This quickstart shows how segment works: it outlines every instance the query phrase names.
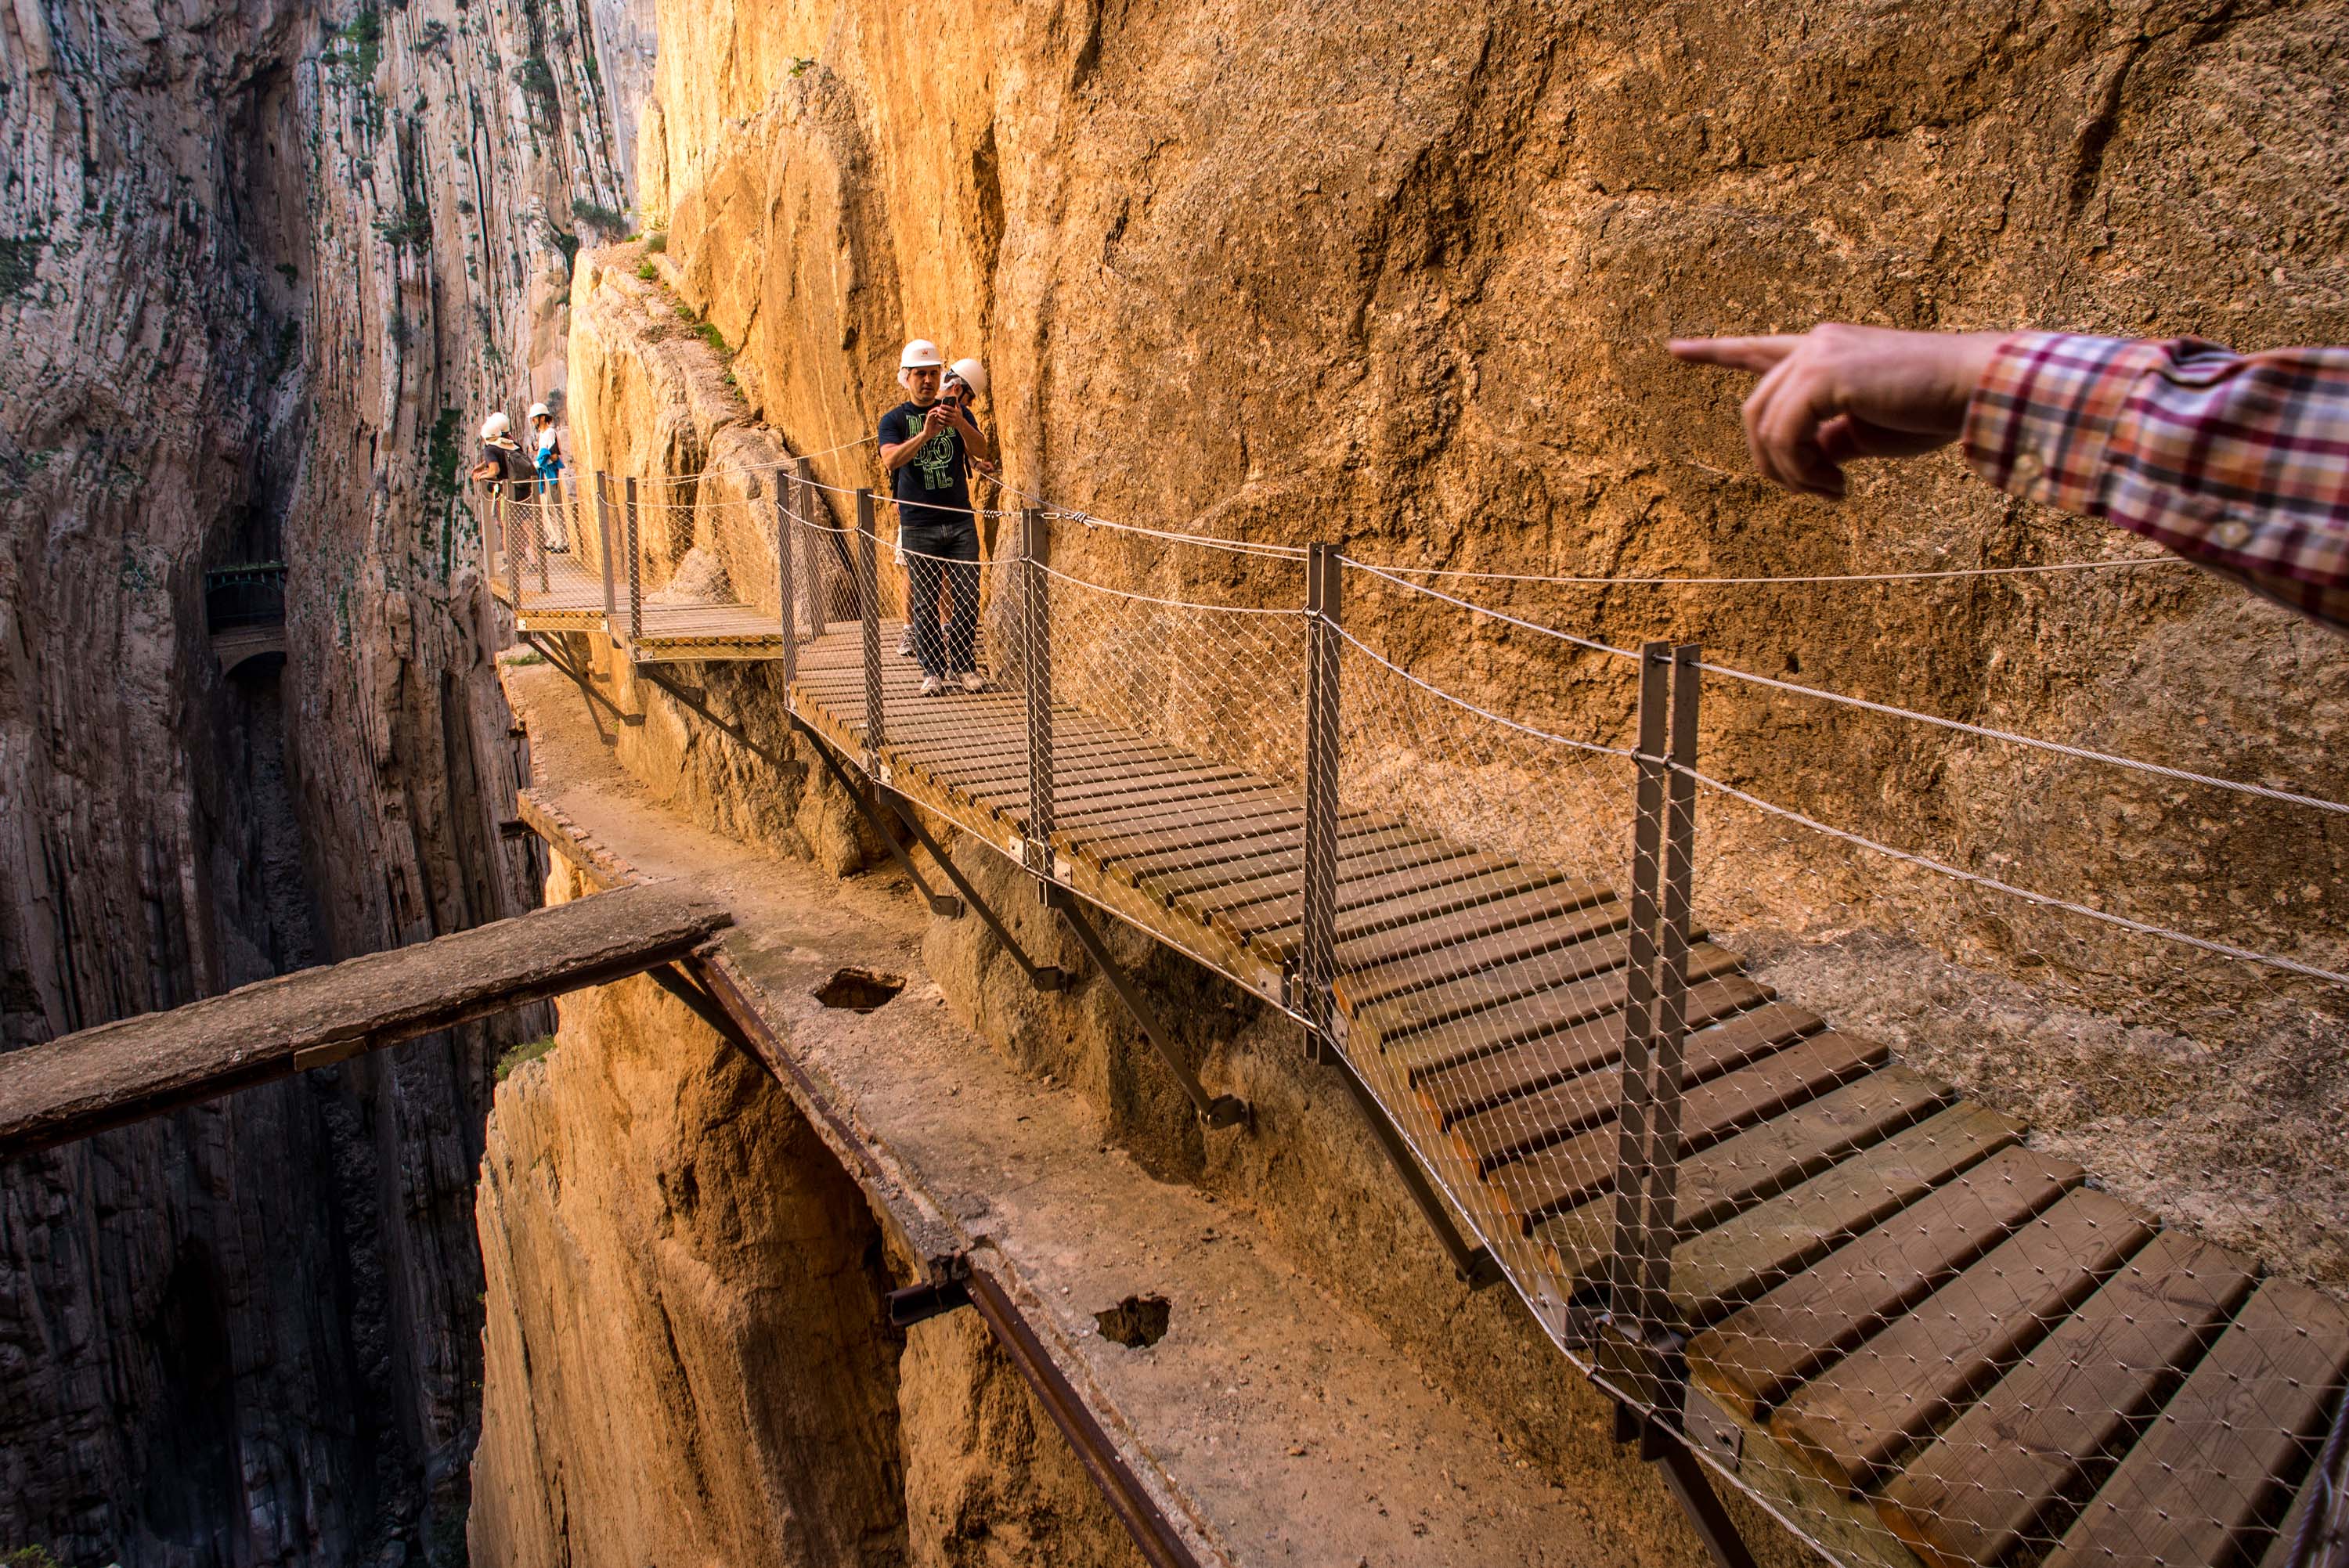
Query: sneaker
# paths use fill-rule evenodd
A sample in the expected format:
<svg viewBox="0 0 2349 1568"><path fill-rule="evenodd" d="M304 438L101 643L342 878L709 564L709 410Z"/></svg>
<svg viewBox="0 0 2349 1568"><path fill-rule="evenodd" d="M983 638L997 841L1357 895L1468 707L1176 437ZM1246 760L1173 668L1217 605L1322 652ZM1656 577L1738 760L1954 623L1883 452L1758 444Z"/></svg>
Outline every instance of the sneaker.
<svg viewBox="0 0 2349 1568"><path fill-rule="evenodd" d="M945 678L932 674L924 677L920 689L920 696L932 696L942 695L946 689Z"/></svg>
<svg viewBox="0 0 2349 1568"><path fill-rule="evenodd" d="M913 628L909 625L903 631L896 651L899 657L916 657L915 634Z"/></svg>
<svg viewBox="0 0 2349 1568"><path fill-rule="evenodd" d="M984 691L988 684L986 677L977 671L964 671L958 678L963 692L975 694Z"/></svg>

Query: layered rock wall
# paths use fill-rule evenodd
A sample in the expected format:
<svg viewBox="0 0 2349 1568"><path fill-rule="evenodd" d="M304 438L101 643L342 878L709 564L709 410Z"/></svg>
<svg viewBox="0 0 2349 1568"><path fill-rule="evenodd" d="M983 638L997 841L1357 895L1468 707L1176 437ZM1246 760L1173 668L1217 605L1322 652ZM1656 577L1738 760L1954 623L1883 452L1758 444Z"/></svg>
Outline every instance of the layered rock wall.
<svg viewBox="0 0 2349 1568"><path fill-rule="evenodd" d="M569 252L623 225L616 109L600 79L587 10L444 5L84 9L34 2L0 15L0 351L13 369L0 389L0 1044L14 1045L180 1002L274 972L515 913L537 897L530 856L497 834L516 782L517 746L489 671L491 621L475 572L479 536L460 482L480 417L560 385ZM469 1029L9 1167L0 1232L0 1549L44 1545L64 1561L191 1564L458 1559L477 1397L481 1279L470 1208L493 1057L523 1023ZM272 558L288 564L287 657L222 677L205 641L203 570Z"/></svg>

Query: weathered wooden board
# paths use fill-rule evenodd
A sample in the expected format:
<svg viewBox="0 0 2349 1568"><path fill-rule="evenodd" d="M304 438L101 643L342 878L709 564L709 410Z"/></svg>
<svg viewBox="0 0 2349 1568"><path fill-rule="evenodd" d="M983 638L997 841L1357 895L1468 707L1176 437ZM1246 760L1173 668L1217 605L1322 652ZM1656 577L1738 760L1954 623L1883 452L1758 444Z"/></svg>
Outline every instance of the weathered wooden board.
<svg viewBox="0 0 2349 1568"><path fill-rule="evenodd" d="M164 1012L142 1015L0 1056L0 1159L10 1158L360 1053L678 959L732 922L725 909L692 892L662 885L625 887L419 944L284 975Z"/></svg>
<svg viewBox="0 0 2349 1568"><path fill-rule="evenodd" d="M1888 1524L1935 1568L2002 1562L2085 1480L2099 1479L2130 1440L2129 1425L2182 1378L2253 1284L2241 1258L2173 1231L2158 1235L1886 1486L1878 1506Z"/></svg>
<svg viewBox="0 0 2349 1568"><path fill-rule="evenodd" d="M2079 1168L2018 1147L2009 1148L1901 1211L1689 1342L1691 1373L1726 1407L1755 1419L1809 1373L1979 1256L2080 1181Z"/></svg>
<svg viewBox="0 0 2349 1568"><path fill-rule="evenodd" d="M1683 1158L1678 1180L1678 1232L1701 1240L1716 1226L1727 1226L1737 1212L1787 1190L1940 1110L1949 1099L1945 1088L1904 1067L1893 1064ZM1536 1233L1558 1254L1561 1272L1583 1273L1605 1246L1615 1212L1611 1199L1602 1199L1544 1222ZM1692 1326L1700 1326L1721 1314L1713 1312L1692 1316Z"/></svg>
<svg viewBox="0 0 2349 1568"><path fill-rule="evenodd" d="M2104 1568L2113 1562L2216 1564L2264 1546L2259 1532L2283 1511L2281 1497L2308 1465L2349 1366L2349 1309L2304 1285L2273 1278L2262 1284L2043 1563L2043 1568Z"/></svg>
<svg viewBox="0 0 2349 1568"><path fill-rule="evenodd" d="M2154 1233L2145 1217L2108 1194L2085 1188L2071 1191L1927 1297L1806 1381L1773 1416L1772 1429L1831 1483L1855 1491L1869 1490L1887 1465L1909 1442L1996 1378L1999 1369L2064 1316Z"/></svg>

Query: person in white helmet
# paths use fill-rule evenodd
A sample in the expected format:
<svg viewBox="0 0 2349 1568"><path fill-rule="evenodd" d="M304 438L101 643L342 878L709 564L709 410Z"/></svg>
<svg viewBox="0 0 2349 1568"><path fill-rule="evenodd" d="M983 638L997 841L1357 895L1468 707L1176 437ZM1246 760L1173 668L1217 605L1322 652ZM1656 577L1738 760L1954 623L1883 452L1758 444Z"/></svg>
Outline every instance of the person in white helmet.
<svg viewBox="0 0 2349 1568"><path fill-rule="evenodd" d="M971 463L994 459L994 446L963 410L939 398L945 364L934 342L915 338L902 351L898 379L908 399L883 415L877 434L881 459L898 505L897 542L908 566L908 619L913 627L916 655L924 670L923 695L940 695L952 684L975 693L986 686L974 665L978 619L979 542L968 484ZM951 599L951 610L943 632L939 624L941 596Z"/></svg>
<svg viewBox="0 0 2349 1568"><path fill-rule="evenodd" d="M512 498L528 497L533 472L532 463L510 436L511 421L502 411L492 413L482 423L481 455L470 476L478 482L497 488L492 491Z"/></svg>
<svg viewBox="0 0 2349 1568"><path fill-rule="evenodd" d="M940 397L977 425L977 400L987 393L990 380L981 361L968 357L955 361L944 374ZM970 466L975 474L988 480L997 480L999 472L997 462L974 455ZM983 548L982 559L991 558L993 537L982 517L978 524Z"/></svg>
<svg viewBox="0 0 2349 1568"><path fill-rule="evenodd" d="M534 464L539 480L551 485L559 477L563 465L554 419L547 404L541 402L532 405L527 414L535 442Z"/></svg>

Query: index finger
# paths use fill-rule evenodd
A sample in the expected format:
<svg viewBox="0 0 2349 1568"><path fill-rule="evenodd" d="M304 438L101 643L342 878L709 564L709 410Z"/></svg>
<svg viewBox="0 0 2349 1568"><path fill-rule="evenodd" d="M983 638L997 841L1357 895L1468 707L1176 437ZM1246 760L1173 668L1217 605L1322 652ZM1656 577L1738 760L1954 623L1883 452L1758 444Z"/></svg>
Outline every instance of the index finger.
<svg viewBox="0 0 2349 1568"><path fill-rule="evenodd" d="M1669 340L1668 350L1677 358L1689 362L1713 364L1755 373L1765 373L1789 356L1801 340L1797 335L1754 335Z"/></svg>

